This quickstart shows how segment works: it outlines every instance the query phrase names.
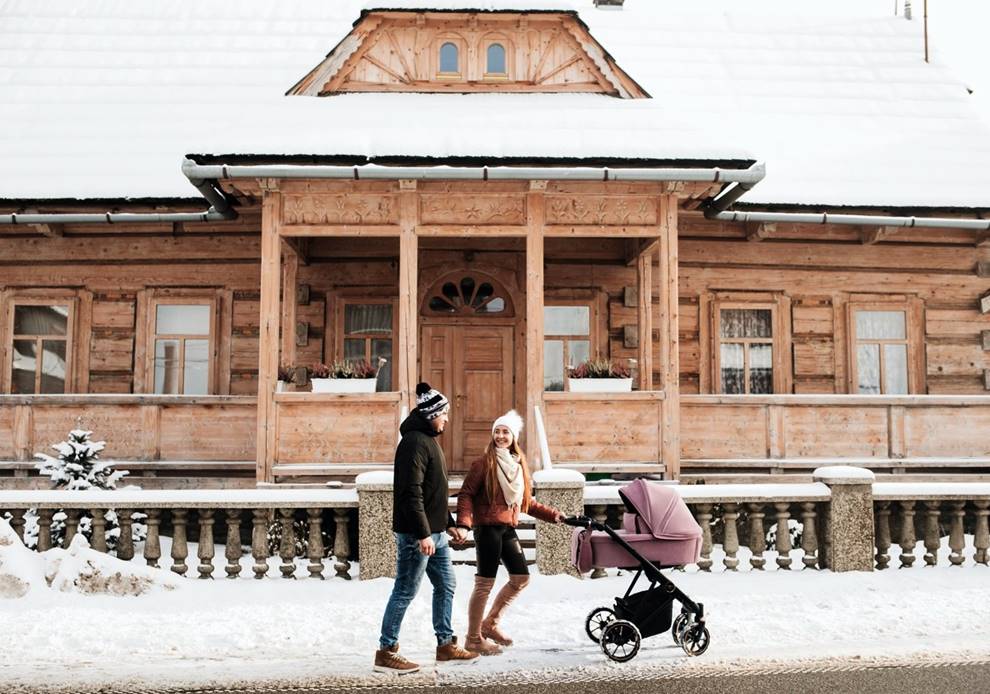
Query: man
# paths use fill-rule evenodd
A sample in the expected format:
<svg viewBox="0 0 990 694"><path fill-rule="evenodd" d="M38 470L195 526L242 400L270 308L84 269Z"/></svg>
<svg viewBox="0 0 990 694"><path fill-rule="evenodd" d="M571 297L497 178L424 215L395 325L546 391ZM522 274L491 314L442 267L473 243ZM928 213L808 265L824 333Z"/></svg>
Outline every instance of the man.
<svg viewBox="0 0 990 694"><path fill-rule="evenodd" d="M379 648L375 653L374 671L404 674L418 671L420 666L399 655L398 636L406 609L417 593L424 572L433 584L432 620L437 640L436 662L457 662L475 659L477 654L460 648L453 633L451 621L455 581L447 538L448 532L456 544L465 541L466 531L456 527L448 508L449 489L443 452L437 440L449 420L449 403L445 395L421 382L416 388L417 406L400 426L401 439L396 451L394 465L393 526L397 547L397 566L395 582L383 617Z"/></svg>

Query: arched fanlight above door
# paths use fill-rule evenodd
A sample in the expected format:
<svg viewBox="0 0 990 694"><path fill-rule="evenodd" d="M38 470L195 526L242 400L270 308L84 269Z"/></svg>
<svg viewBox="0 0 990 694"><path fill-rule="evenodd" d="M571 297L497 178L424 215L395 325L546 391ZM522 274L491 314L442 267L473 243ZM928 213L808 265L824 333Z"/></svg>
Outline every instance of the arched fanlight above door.
<svg viewBox="0 0 990 694"><path fill-rule="evenodd" d="M514 316L514 308L509 294L501 284L492 278L470 272L450 273L434 283L426 294L424 314L437 316L468 315L510 317Z"/></svg>

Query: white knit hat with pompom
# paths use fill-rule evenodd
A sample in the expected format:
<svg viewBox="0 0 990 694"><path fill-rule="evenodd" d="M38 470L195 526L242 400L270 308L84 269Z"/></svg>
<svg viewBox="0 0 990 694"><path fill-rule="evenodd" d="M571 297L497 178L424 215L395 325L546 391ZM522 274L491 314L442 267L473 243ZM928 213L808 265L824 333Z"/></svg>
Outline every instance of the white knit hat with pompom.
<svg viewBox="0 0 990 694"><path fill-rule="evenodd" d="M493 435L495 428L501 425L506 427L512 432L514 440L518 440L520 432L523 428L523 421L520 415L514 409L509 411L495 420L492 426Z"/></svg>

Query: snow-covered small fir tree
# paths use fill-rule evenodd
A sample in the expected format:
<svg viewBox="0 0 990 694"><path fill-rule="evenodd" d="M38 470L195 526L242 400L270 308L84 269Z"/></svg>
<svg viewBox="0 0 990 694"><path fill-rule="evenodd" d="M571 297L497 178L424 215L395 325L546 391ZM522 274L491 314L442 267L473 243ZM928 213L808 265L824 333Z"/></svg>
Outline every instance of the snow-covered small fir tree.
<svg viewBox="0 0 990 694"><path fill-rule="evenodd" d="M92 432L80 429L70 430L68 439L52 446L58 453L57 458L40 452L35 456L41 460L36 466L40 473L49 477L57 489L80 490L96 489L113 490L120 479L127 475L127 471L115 471L111 462L100 460L100 453L105 449L105 441L91 441ZM65 535L67 515L60 509L53 517L51 531L53 547L62 545ZM106 537L109 549L115 549L120 532L116 511L109 510L106 514ZM92 539L92 517L84 511L79 517L78 531L88 539ZM132 513L135 540L143 539L145 528L139 523L146 517L143 513Z"/></svg>

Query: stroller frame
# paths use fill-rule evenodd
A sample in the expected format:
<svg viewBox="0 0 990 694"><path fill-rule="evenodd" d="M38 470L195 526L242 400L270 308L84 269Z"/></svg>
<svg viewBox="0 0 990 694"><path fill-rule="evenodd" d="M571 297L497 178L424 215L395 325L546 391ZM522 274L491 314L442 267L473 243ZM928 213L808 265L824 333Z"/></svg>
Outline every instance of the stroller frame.
<svg viewBox="0 0 990 694"><path fill-rule="evenodd" d="M576 527L604 532L640 563L624 595L615 599L615 608L599 607L590 613L586 621L586 631L591 639L598 642L606 656L618 662L624 662L633 658L639 650L641 639L670 630L675 643L680 645L689 656L701 655L708 647L710 636L705 623L704 605L691 599L672 581L661 573L661 569L674 566L658 566L637 551L614 529L585 516L576 516L563 519L566 524ZM681 604L681 612L671 625L667 611L674 600ZM649 588L638 593L632 591L643 574L649 582ZM624 649L627 644L631 644L629 650Z"/></svg>

